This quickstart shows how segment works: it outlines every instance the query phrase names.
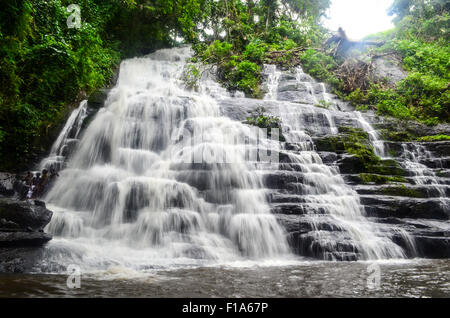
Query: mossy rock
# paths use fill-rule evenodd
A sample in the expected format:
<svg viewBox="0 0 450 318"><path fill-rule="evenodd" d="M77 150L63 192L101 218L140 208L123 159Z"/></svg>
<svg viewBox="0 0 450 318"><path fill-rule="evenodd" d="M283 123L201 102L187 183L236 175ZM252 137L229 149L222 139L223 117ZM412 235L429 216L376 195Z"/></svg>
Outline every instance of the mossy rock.
<svg viewBox="0 0 450 318"><path fill-rule="evenodd" d="M362 129L349 126L342 126L338 127L338 132L341 134L350 135L358 139L369 140L369 134Z"/></svg>
<svg viewBox="0 0 450 318"><path fill-rule="evenodd" d="M361 182L365 184L385 184L397 182L401 183L405 183L407 182L406 178L398 176L388 176L384 175L372 174L362 173L361 175L360 173Z"/></svg>
<svg viewBox="0 0 450 318"><path fill-rule="evenodd" d="M400 176L400 177L409 175L407 171L403 169L397 161L390 159L386 159L388 160L382 160L377 164L372 165L367 167L367 172L374 174L376 174L388 176Z"/></svg>
<svg viewBox="0 0 450 318"><path fill-rule="evenodd" d="M368 167L367 172L374 174L384 175L391 176L409 176L408 172L403 169L399 167L389 166L376 165Z"/></svg>
<svg viewBox="0 0 450 318"><path fill-rule="evenodd" d="M316 148L317 151L324 152L330 152L341 153L345 152L345 148L344 143L341 137L339 136L328 136L320 138L315 138L314 141Z"/></svg>
<svg viewBox="0 0 450 318"><path fill-rule="evenodd" d="M422 192L418 190L409 188L404 185L401 185L397 186L391 186L380 189L380 192L386 195L397 196L405 197L418 198L428 198L427 194Z"/></svg>
<svg viewBox="0 0 450 318"><path fill-rule="evenodd" d="M450 178L450 170L443 169L439 171L436 174L436 176L444 178Z"/></svg>
<svg viewBox="0 0 450 318"><path fill-rule="evenodd" d="M96 109L97 110L103 107L106 100L110 91L109 89L98 89L91 94L88 99L88 107L92 109Z"/></svg>
<svg viewBox="0 0 450 318"><path fill-rule="evenodd" d="M392 159L385 159L381 161L380 160L380 164L385 167L401 167L399 163L396 161Z"/></svg>
<svg viewBox="0 0 450 318"><path fill-rule="evenodd" d="M380 132L381 138L384 140L392 141L397 142L408 142L413 140L414 138L411 134L405 131L395 131L387 129L382 129Z"/></svg>
<svg viewBox="0 0 450 318"><path fill-rule="evenodd" d="M433 142L446 141L450 141L450 136L448 135L435 135L431 136L423 136L416 139L417 141L422 142Z"/></svg>

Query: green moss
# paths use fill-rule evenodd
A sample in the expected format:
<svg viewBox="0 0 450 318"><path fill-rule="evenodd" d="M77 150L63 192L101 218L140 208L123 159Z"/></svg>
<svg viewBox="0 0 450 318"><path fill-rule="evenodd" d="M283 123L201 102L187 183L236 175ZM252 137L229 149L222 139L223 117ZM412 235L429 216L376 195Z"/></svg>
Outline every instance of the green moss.
<svg viewBox="0 0 450 318"><path fill-rule="evenodd" d="M270 138L272 135L272 129L278 129L279 141L284 142L285 138L282 133L281 122L280 118L274 116L266 115L264 107L260 107L256 109L252 117L248 117L245 123L246 124L264 129L267 129L267 133Z"/></svg>
<svg viewBox="0 0 450 318"><path fill-rule="evenodd" d="M438 170L440 171L436 172L436 175L439 177L445 178L449 178L450 176L450 172L448 170L442 169L444 170Z"/></svg>
<svg viewBox="0 0 450 318"><path fill-rule="evenodd" d="M331 106L332 106L333 103L332 102L328 102L325 100L321 100L314 106L321 108L327 109Z"/></svg>
<svg viewBox="0 0 450 318"><path fill-rule="evenodd" d="M425 136L417 138L416 140L420 142L428 142L445 141L450 140L450 136L448 135L436 135L432 136Z"/></svg>
<svg viewBox="0 0 450 318"><path fill-rule="evenodd" d="M385 140L397 142L408 142L413 140L413 138L410 133L409 133L405 131L397 131L389 129L382 129L381 131L380 129L380 134L383 140Z"/></svg>
<svg viewBox="0 0 450 318"><path fill-rule="evenodd" d="M409 188L404 185L400 185L398 186L386 187L381 189L381 192L386 195L399 196L405 197L420 198L426 198L427 196L422 193L421 192L414 189Z"/></svg>
<svg viewBox="0 0 450 318"><path fill-rule="evenodd" d="M346 152L355 156L361 160L363 165L368 168L379 163L381 159L375 155L373 147L370 145L368 133L359 128L350 127L346 126L342 126L338 128L342 138L344 146Z"/></svg>
<svg viewBox="0 0 450 318"><path fill-rule="evenodd" d="M369 134L362 129L349 126L339 126L338 128L338 132L342 134L345 134L351 137L352 139L367 142L369 141Z"/></svg>
<svg viewBox="0 0 450 318"><path fill-rule="evenodd" d="M317 151L323 151L339 153L345 152L345 148L344 143L341 136L326 136L328 137L319 138L314 141Z"/></svg>
<svg viewBox="0 0 450 318"><path fill-rule="evenodd" d="M364 184L368 184L372 183L379 184L385 184L395 182L406 183L407 181L404 177L394 176L389 176L373 174L361 173L363 174L360 174L361 179Z"/></svg>
<svg viewBox="0 0 450 318"><path fill-rule="evenodd" d="M367 167L367 172L373 173L376 174L392 176L407 176L408 174L400 165L399 163L394 160L379 160L381 161L377 164L373 165Z"/></svg>

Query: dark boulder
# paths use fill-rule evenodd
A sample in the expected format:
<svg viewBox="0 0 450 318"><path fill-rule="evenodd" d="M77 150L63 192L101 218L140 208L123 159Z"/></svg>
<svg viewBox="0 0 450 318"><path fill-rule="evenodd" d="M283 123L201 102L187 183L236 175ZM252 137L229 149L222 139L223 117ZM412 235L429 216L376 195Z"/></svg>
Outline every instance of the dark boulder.
<svg viewBox="0 0 450 318"><path fill-rule="evenodd" d="M341 159L339 159L337 163L339 167L341 173L348 174L354 174L364 172L366 171L364 163L359 157L352 155L342 155Z"/></svg>
<svg viewBox="0 0 450 318"><path fill-rule="evenodd" d="M15 200L10 198L0 198L0 219L16 224L15 228L30 229L34 231L40 231L50 222L53 212L47 209L46 208L44 202L32 202Z"/></svg>
<svg viewBox="0 0 450 318"><path fill-rule="evenodd" d="M426 149L432 152L434 156L439 157L445 157L450 155L450 141L439 141L441 142L436 142L422 143L420 144L426 147Z"/></svg>
<svg viewBox="0 0 450 318"><path fill-rule="evenodd" d="M24 247L31 247L35 248L44 244L51 240L52 236L43 232L44 227L50 222L53 212L47 209L44 202L38 201L31 202L27 201L21 201L11 198L0 198L0 254L5 253L9 253L8 251L13 248ZM3 263L3 259L0 263L0 271Z"/></svg>
<svg viewBox="0 0 450 318"><path fill-rule="evenodd" d="M443 237L421 236L416 236L415 239L418 252L421 257L431 258L435 259L450 258L450 237Z"/></svg>

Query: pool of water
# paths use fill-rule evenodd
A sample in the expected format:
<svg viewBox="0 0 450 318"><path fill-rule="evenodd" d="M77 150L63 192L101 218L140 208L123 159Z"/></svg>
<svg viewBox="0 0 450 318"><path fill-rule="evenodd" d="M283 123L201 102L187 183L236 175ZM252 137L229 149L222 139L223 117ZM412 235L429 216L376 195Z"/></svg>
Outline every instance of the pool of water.
<svg viewBox="0 0 450 318"><path fill-rule="evenodd" d="M402 261L359 262L346 263L334 262L298 261L286 265L246 263L173 269L168 270L136 271L119 267L112 267L105 271L81 275L80 288L72 289L67 286L68 276L59 274L0 274L0 297L212 297L229 297L233 298L246 297L416 297L450 297L450 260L414 260Z"/></svg>

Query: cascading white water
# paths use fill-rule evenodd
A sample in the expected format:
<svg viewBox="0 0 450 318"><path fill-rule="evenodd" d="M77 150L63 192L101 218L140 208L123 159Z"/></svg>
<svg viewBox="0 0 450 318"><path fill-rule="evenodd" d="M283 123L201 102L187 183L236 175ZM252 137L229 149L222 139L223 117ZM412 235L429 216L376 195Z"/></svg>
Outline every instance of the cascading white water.
<svg viewBox="0 0 450 318"><path fill-rule="evenodd" d="M276 65L264 65L264 73L269 74L269 75L266 82L267 88L267 93L264 97L265 100L277 100L278 85L281 74L281 73L278 69L277 71Z"/></svg>
<svg viewBox="0 0 450 318"><path fill-rule="evenodd" d="M49 156L43 160L40 164L40 170L45 169L49 169L51 166L58 170L62 169L63 167L64 160L67 154L75 145L78 141L79 136L83 122L87 115L87 100L82 101L77 109L73 110L67 121L65 125L51 149Z"/></svg>
<svg viewBox="0 0 450 318"><path fill-rule="evenodd" d="M369 139L372 144L374 151L375 155L380 156L378 157L384 158L387 156L386 153L384 141L381 139L378 133L363 116L360 111L357 111L353 113L355 113L357 121L359 124L361 129L362 129L369 134Z"/></svg>
<svg viewBox="0 0 450 318"><path fill-rule="evenodd" d="M277 115L282 119L283 133L288 142L297 146L298 152L287 152L291 162L298 166L303 178L295 192L300 194L302 205L306 211L306 217L315 229L312 240L328 251L344 251L360 253L362 259L405 258L405 253L401 247L394 243L383 230L383 225L369 222L364 216L365 211L360 203L358 194L346 185L337 168L331 167L324 164L321 158L315 150L312 138L305 132L309 128L302 118L305 113L311 114L315 117L319 114L328 113L321 117L332 118L329 110L322 109L310 104L302 104L284 103L279 105ZM300 85L305 85L308 75L304 74L301 68L297 68L296 78ZM267 74L269 82L273 82L280 78L275 69L265 68L273 74ZM414 251L413 242L404 230L395 229L411 246ZM332 232L322 230L324 224L330 225L338 230L342 237L336 237L336 231ZM313 98L304 97L305 100L318 100L314 95L313 85L310 81L306 87L312 87L305 92L311 94ZM357 248L353 251L349 251L342 248L345 241ZM332 252L328 254L326 258L333 258ZM334 133L335 129L330 129L330 133ZM331 118L328 122L333 122Z"/></svg>
<svg viewBox="0 0 450 318"><path fill-rule="evenodd" d="M221 116L216 100L210 96L187 91L180 80L184 65L191 52L189 47L159 51L145 58L136 58L122 62L117 86L109 94L105 108L101 109L84 133L75 153L55 185L45 198L49 206L55 213L47 230L56 237L48 247L48 263L65 265L80 262L85 267L95 270L117 265L140 269L155 266L198 263L206 260L229 261L244 259L279 258L289 253L284 231L270 212L260 176L254 172L255 163L246 159L245 144L237 142L244 136L255 140L260 132L239 122ZM279 147L279 144L265 140L266 147Z"/></svg>
<svg viewBox="0 0 450 318"><path fill-rule="evenodd" d="M429 185L435 189L439 195L440 200L444 210L450 212L450 199L447 198L445 190L446 184L440 184L436 175L433 171L421 162L421 160L432 159L433 157L431 153L425 149L422 145L415 143L403 143L402 146L403 151L402 158L403 159L402 163L403 167L414 174L413 179L416 185Z"/></svg>
<svg viewBox="0 0 450 318"><path fill-rule="evenodd" d="M325 103L324 107L328 107L330 109L335 109L330 97L326 90L325 83L319 83L318 85L320 89L319 95L322 96L320 100L316 97L315 90L313 86L314 80L310 76L306 74L300 66L298 66L295 73L297 82L302 86L306 87L306 91L311 98L314 106L320 105L320 102ZM330 133L335 134L339 131L338 130L331 115L329 111L324 111L319 113L325 118L328 123L328 126L330 130Z"/></svg>

